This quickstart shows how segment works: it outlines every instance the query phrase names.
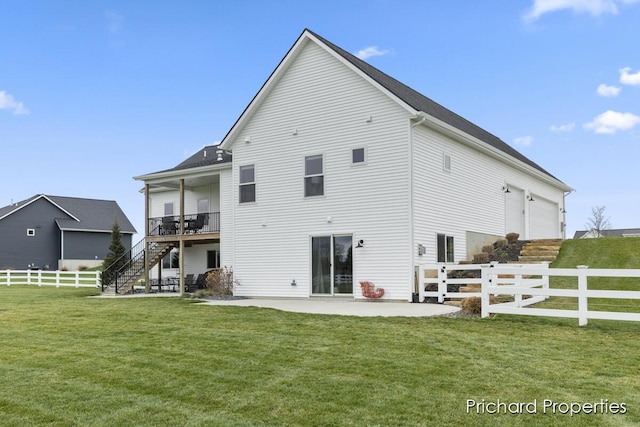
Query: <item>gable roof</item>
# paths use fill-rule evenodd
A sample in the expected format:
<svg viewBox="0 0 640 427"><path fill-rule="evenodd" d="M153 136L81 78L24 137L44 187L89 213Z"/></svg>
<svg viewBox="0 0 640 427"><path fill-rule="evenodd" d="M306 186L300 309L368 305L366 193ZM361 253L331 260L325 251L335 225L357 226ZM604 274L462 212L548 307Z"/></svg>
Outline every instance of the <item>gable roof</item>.
<svg viewBox="0 0 640 427"><path fill-rule="evenodd" d="M396 98L415 114L424 113L472 137L542 173L557 182L570 192L571 188L537 164L494 135L439 104L332 43L308 29L305 29L237 120L227 134L220 145L226 149L231 143L231 137L242 125L243 120L260 101L261 95L278 77L287 66L297 49L304 40L312 40L329 51L333 52L360 72Z"/></svg>
<svg viewBox="0 0 640 427"><path fill-rule="evenodd" d="M152 176L159 174L167 174L172 175L171 172L178 172L183 170L190 169L228 164L232 163L232 156L230 153L223 150L219 150L219 145L210 145L204 147L185 160L180 163L175 167L139 176L133 178L137 180L144 180Z"/></svg>
<svg viewBox="0 0 640 427"><path fill-rule="evenodd" d="M107 232L111 232L114 220L117 216L119 225L122 233L129 234L136 233L136 230L119 206L115 201L55 196L40 194L19 202L0 208L0 220L24 208L38 200L43 199L49 202L68 215L69 218L60 218L54 219L61 230L78 231Z"/></svg>

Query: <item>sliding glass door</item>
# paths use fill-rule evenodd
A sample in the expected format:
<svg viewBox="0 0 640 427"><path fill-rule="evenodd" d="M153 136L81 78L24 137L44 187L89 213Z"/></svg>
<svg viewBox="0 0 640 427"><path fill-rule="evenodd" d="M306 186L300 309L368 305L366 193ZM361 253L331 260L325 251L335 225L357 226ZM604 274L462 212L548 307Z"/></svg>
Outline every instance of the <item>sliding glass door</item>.
<svg viewBox="0 0 640 427"><path fill-rule="evenodd" d="M351 235L335 235L333 236L320 236L312 237L311 242L311 246L312 294L317 295L353 294L353 248Z"/></svg>

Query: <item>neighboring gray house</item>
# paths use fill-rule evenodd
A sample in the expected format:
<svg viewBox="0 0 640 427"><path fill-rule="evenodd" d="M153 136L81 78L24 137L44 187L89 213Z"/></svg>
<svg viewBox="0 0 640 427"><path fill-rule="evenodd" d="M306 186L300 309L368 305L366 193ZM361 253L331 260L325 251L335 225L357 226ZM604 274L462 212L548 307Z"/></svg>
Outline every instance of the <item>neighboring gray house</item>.
<svg viewBox="0 0 640 427"><path fill-rule="evenodd" d="M599 234L594 230L580 230L575 232L573 239L591 238L602 237L640 237L640 228L632 228L628 229L608 229L600 231L600 236L596 235Z"/></svg>
<svg viewBox="0 0 640 427"><path fill-rule="evenodd" d="M132 235L137 231L115 201L53 196L40 194L19 202L0 208L0 269L10 268L17 269L37 268L54 270L58 268L76 269L81 265L92 267L100 264L107 254L111 240L111 231L116 217L122 233L122 243L128 251L131 247Z"/></svg>

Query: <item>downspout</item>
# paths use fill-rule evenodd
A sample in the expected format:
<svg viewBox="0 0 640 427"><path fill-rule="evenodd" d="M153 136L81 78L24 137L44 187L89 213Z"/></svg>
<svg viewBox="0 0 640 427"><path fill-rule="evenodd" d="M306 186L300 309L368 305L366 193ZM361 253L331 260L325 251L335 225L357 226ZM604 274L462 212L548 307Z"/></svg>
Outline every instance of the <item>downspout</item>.
<svg viewBox="0 0 640 427"><path fill-rule="evenodd" d="M428 118L424 112L418 111L414 117L410 117L409 121L410 125L409 129L408 148L409 180L409 229L410 237L409 241L410 248L409 252L410 266L412 273L410 277L410 289L409 302L413 302L413 293L417 290L415 285L416 281L416 269L413 261L414 257L414 251L416 247L414 232L414 175L413 152L414 148L413 135L413 129L423 123ZM417 119L417 121L413 123L410 122Z"/></svg>
<svg viewBox="0 0 640 427"><path fill-rule="evenodd" d="M566 218L566 197L575 191L573 188L572 190L564 192L563 193L562 215L562 236L563 240L566 239L566 231L567 227Z"/></svg>

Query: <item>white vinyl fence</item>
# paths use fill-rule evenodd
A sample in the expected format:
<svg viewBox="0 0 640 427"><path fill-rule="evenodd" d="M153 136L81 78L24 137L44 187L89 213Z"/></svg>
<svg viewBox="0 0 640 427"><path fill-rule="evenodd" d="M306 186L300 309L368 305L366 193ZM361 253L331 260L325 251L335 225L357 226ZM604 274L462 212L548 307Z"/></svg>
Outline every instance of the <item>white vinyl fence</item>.
<svg viewBox="0 0 640 427"><path fill-rule="evenodd" d="M588 302L589 298L610 299L622 300L626 299L635 300L640 299L640 280L638 280L638 291L588 289L588 277L640 278L640 269L590 269L586 266L579 266L574 269L548 269L544 271L545 278L539 280L542 284L536 285L521 278L525 276L540 275L540 270L526 266L514 267L507 264L482 266L482 317L487 317L492 313L514 314L556 317L577 318L580 326L587 325L588 319L595 319L640 321L640 313L624 312L598 311L589 310ZM530 301L537 302L543 300L551 296L568 297L578 298L578 310L549 309L525 307L524 301L530 306ZM577 289L549 289L548 282L548 276L577 277ZM489 304L491 295L513 295L516 299L513 303ZM526 300L522 299L523 295L529 295L533 297ZM503 279L509 276L515 279Z"/></svg>
<svg viewBox="0 0 640 427"><path fill-rule="evenodd" d="M54 271L32 270L0 270L0 286L23 285L51 286L62 287L60 286L75 287L100 287L100 271Z"/></svg>
<svg viewBox="0 0 640 427"><path fill-rule="evenodd" d="M579 266L573 269L565 269L549 268L549 264L463 264L459 265L437 264L418 265L419 301L423 302L426 297L437 298L441 304L446 299L476 297L482 297L482 318L494 313L571 318L577 318L580 326L586 325L589 319L640 321L640 313L632 312L589 310L589 298L625 300L640 300L640 269L590 269L586 266ZM590 277L629 278L638 278L637 291L588 289L588 281ZM534 304L545 300L552 296L576 298L578 302L578 310L572 310L528 307ZM575 277L577 281L577 289L569 289L549 288L549 277ZM480 283L480 292L459 292L449 291L449 285L465 286ZM452 272L471 272L476 272L475 277L451 278ZM492 301L491 296L512 297L513 301L500 303L496 303L497 298ZM426 287L438 289L428 291ZM464 276L464 274L455 274L455 276Z"/></svg>
<svg viewBox="0 0 640 427"><path fill-rule="evenodd" d="M448 290L449 285L453 285L466 286L475 284L482 285L482 271L491 265L495 266L500 264L420 264L418 268L419 298L419 302L423 302L427 297L434 298L438 298L438 302L441 303L446 299L461 299L471 297L481 297L481 292L456 292ZM535 275L542 275L542 279L523 279L522 275L518 275L519 283L529 286L543 286L548 287L548 276L545 275L545 271L549 269L549 263L542 263L540 264L509 264L511 267L521 269L527 267L535 270ZM476 277L450 278L449 276L453 274L458 275L463 275L474 272ZM434 288L437 284L437 290L426 291L427 287ZM457 272L465 272L461 274L454 274Z"/></svg>

